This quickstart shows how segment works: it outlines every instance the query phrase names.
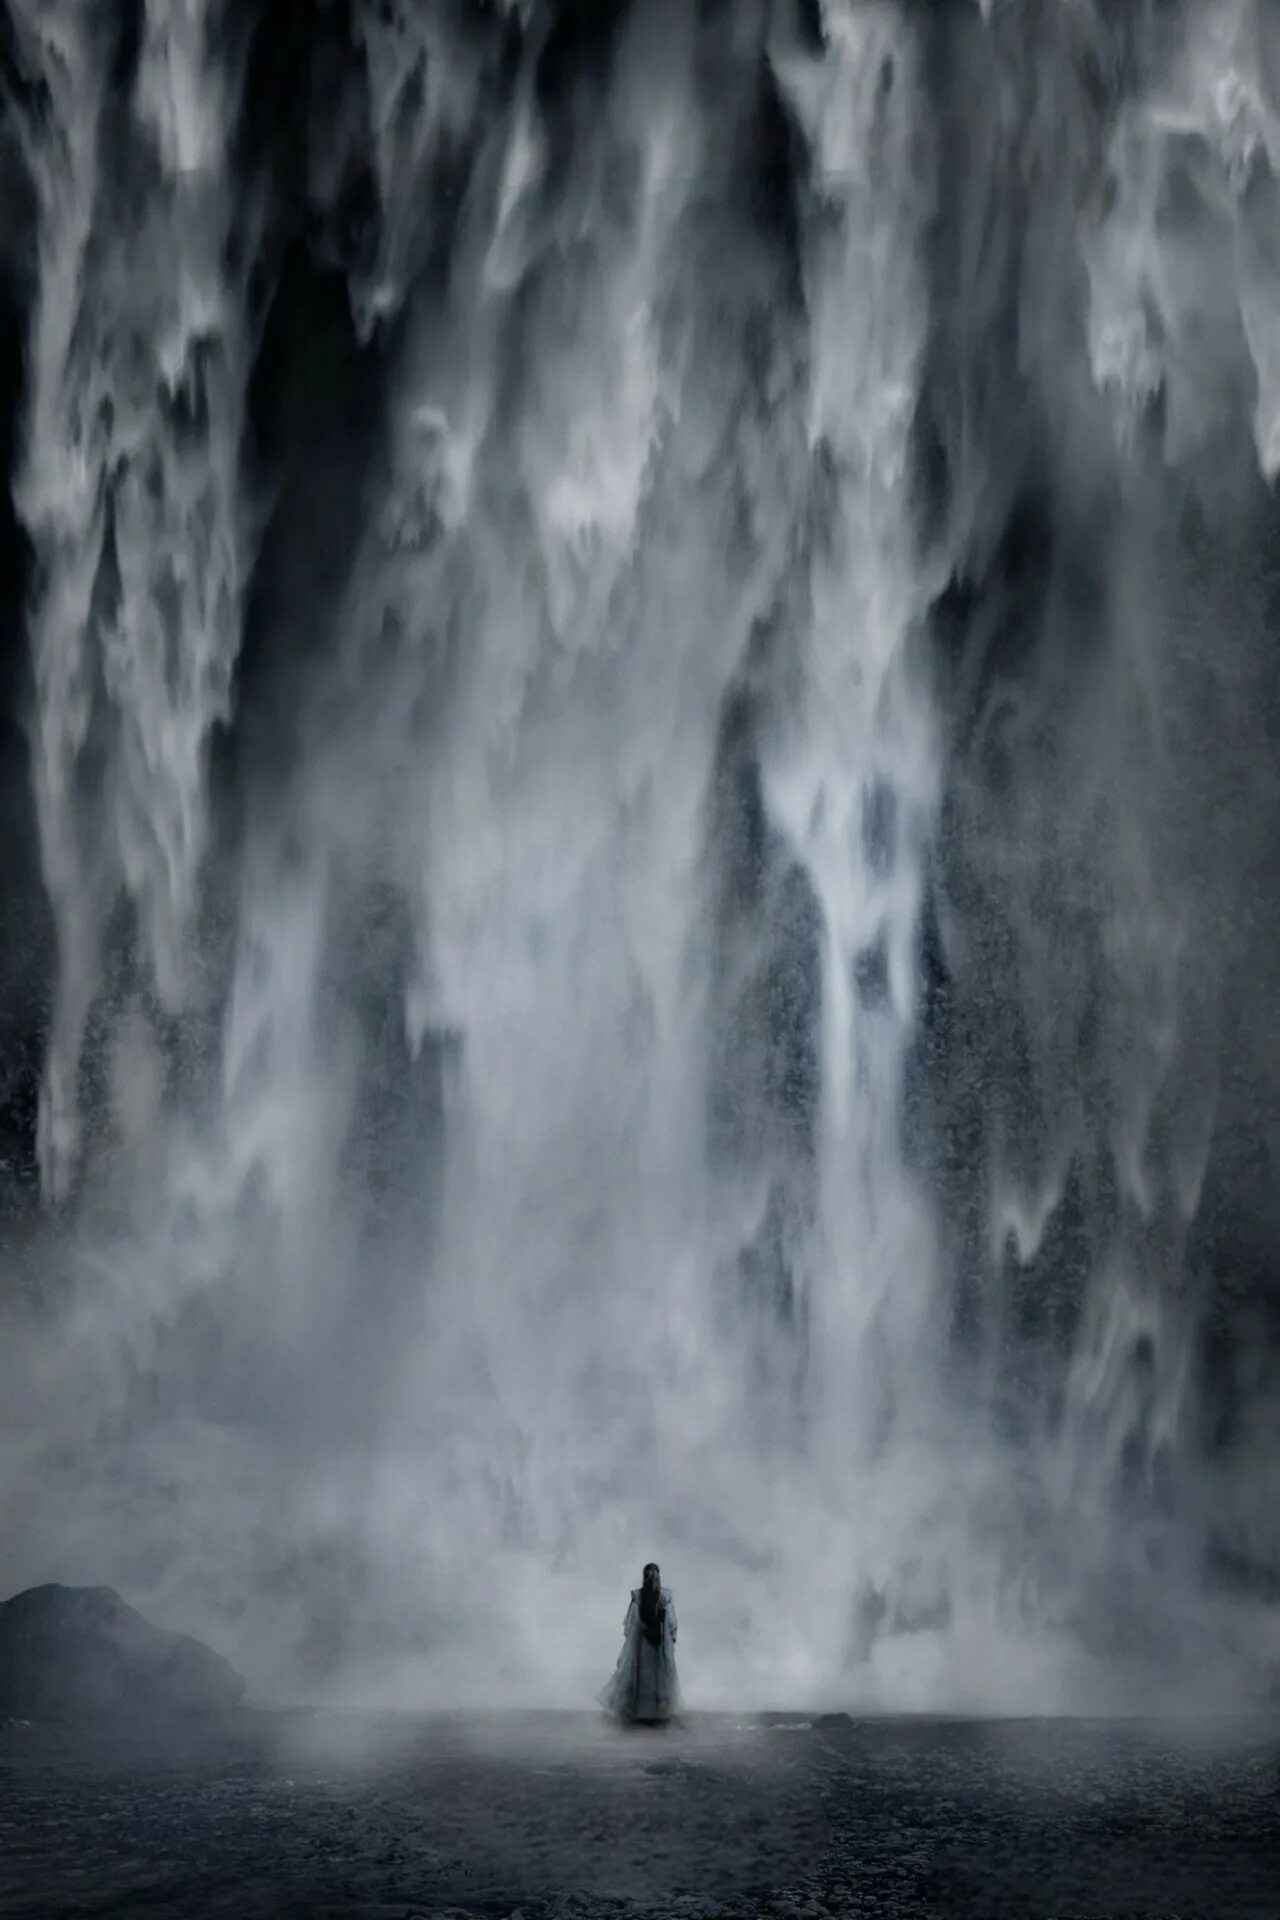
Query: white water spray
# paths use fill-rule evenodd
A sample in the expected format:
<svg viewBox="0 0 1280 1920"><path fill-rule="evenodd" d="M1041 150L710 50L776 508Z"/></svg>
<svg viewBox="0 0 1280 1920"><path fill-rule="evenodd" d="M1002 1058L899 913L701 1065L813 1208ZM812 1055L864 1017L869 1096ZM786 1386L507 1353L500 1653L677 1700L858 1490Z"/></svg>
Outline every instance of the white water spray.
<svg viewBox="0 0 1280 1920"><path fill-rule="evenodd" d="M124 1489L110 1541L61 1482L32 1538L213 1630L238 1608L255 1677L345 1670L351 1689L419 1698L584 1698L611 1658L621 1594L649 1556L676 1584L701 1699L1063 1702L1092 1588L1162 1550L1189 1583L1205 1482L1185 1463L1183 1533L1149 1516L1195 1421L1197 1316L1186 1252L1212 1153L1226 1025L1209 1017L1244 965L1244 941L1196 930L1196 875L1216 857L1216 912L1229 923L1261 853L1207 835L1217 767L1178 789L1197 701L1224 742L1245 713L1262 590L1245 575L1275 463L1272 38L1258 7L1120 25L1096 7L959 8L945 25L895 0L827 0L816 22L748 4L716 27L673 0L639 0L573 65L553 8L357 8L353 87L308 164L309 218L360 183L368 225L346 260L352 361L381 367L375 455L341 501L358 534L342 593L315 604L279 759L245 752L229 969L213 1060L192 1098L156 1085L156 1054L111 1004L112 913L123 894L160 1007L181 1008L207 841L204 758L230 701L246 585L247 230L231 153L240 92L219 6L150 7L127 100L110 93L104 35L69 1L17 9L23 64L45 87L24 126L40 238L20 507L34 547L35 778L60 967L40 1134L47 1192L66 1197L80 1157L77 1083L92 1015L104 1006L130 1150L153 1184L113 1192L127 1227L109 1244L85 1214L74 1327L114 1426L102 1447ZM906 1143L911 1073L970 1116L960 1201ZM959 1032L921 1069L926 901L931 888ZM1051 1355L1036 1268L1075 1205L1083 1252L1057 1256L1081 1305ZM1031 590L990 586L1017 500L1048 497ZM1188 539L1185 506L1230 485L1239 567ZM958 662L937 657L935 607L950 582L974 597ZM373 1199L352 1169L401 1122L408 1154ZM1206 623L1241 633L1239 651L1202 675ZM1111 1511L1121 1467L1147 1503L1141 1527ZM991 95L957 109L968 61ZM957 1360L960 1295L977 1329ZM396 929L370 959L383 899Z"/></svg>
<svg viewBox="0 0 1280 1920"><path fill-rule="evenodd" d="M17 500L37 557L31 640L36 683L34 765L46 880L58 927L59 978L41 1107L40 1162L46 1192L65 1199L75 1174L80 1140L78 1081L85 1025L100 987L100 946L105 923L123 892L138 912L139 946L164 1009L181 1006L188 932L205 844L203 770L211 726L228 716L246 562L238 466L247 364L241 290L230 280L227 146L237 104L216 44L221 8L200 0L147 5L131 100L108 96L104 22L96 8L41 3L15 9L20 52L34 89L22 142L38 200L38 287L32 332L27 450Z"/></svg>

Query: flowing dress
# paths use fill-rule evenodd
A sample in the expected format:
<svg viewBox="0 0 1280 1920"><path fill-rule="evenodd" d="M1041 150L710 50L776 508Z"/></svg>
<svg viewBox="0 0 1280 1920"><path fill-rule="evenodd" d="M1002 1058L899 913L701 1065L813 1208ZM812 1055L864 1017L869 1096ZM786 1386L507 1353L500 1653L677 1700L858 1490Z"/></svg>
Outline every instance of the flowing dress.
<svg viewBox="0 0 1280 1920"><path fill-rule="evenodd" d="M661 1629L657 1646L646 1635L640 1613L641 1590L632 1591L623 1629L623 1645L613 1676L597 1697L606 1712L622 1720L655 1723L670 1719L680 1711L681 1701L675 1659L677 1619L671 1591L664 1587L660 1589Z"/></svg>

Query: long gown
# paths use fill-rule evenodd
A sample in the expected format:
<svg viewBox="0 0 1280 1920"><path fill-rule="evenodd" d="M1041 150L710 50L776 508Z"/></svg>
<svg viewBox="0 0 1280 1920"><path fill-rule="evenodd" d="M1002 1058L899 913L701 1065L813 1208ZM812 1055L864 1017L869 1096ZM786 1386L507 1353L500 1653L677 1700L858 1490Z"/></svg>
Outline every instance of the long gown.
<svg viewBox="0 0 1280 1920"><path fill-rule="evenodd" d="M652 1723L666 1721L679 1713L681 1702L675 1658L677 1619L671 1591L664 1587L660 1589L662 1628L660 1645L654 1647L643 1630L640 1612L641 1590L633 1590L624 1623L624 1642L613 1676L597 1698L608 1713L622 1720Z"/></svg>

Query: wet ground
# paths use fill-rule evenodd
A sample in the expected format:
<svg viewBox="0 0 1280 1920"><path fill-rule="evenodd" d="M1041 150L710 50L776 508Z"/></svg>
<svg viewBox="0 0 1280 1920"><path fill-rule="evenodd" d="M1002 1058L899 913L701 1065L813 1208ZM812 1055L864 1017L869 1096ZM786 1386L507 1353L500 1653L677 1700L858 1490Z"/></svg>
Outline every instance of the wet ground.
<svg viewBox="0 0 1280 1920"><path fill-rule="evenodd" d="M705 1717L678 1731L618 1733L585 1716L278 1716L246 1712L162 1728L0 1728L0 1914L7 1916L327 1916L334 1920L542 1920L569 1915L614 1920L754 1920L758 1916L984 1916L988 1920L1119 1920L1119 1916L1280 1920L1280 1724L883 1720L827 1725Z"/></svg>

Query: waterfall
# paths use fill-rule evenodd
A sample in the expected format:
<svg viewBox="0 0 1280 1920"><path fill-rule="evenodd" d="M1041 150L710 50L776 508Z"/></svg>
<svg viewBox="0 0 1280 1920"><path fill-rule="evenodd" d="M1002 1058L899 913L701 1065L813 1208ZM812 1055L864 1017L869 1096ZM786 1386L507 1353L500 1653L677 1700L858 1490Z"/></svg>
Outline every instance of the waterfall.
<svg viewBox="0 0 1280 1920"><path fill-rule="evenodd" d="M65 1199L74 1177L80 1136L78 1081L86 1022L99 989L102 929L123 894L137 915L137 942L162 1007L179 1006L204 839L203 770L211 727L228 716L246 566L238 467L247 362L242 294L227 271L230 203L224 166L235 95L214 52L219 8L194 0L145 8L131 100L124 113L111 85L109 35L94 8L42 3L13 9L19 57L32 90L18 132L37 200L38 272L30 339L27 444L16 499L36 556L30 643L35 683L33 763L45 878L58 928L58 974L40 1115L40 1171L49 1196Z"/></svg>
<svg viewBox="0 0 1280 1920"><path fill-rule="evenodd" d="M1277 232L1280 42L1265 5L759 3L341 3L318 9L14 0L1 52L12 198L30 245L4 266L27 331L13 496L26 576L26 752L55 939L34 1154L45 1211L11 1227L45 1275L13 1315L7 1370L51 1385L11 1403L11 1571L108 1579L223 1636L268 1691L337 1686L357 1697L587 1699L611 1660L621 1596L650 1557L674 1584L704 1701L1055 1704L1183 1684L1251 1685L1280 1538L1261 1492L1275 1417L1272 961Z"/></svg>

